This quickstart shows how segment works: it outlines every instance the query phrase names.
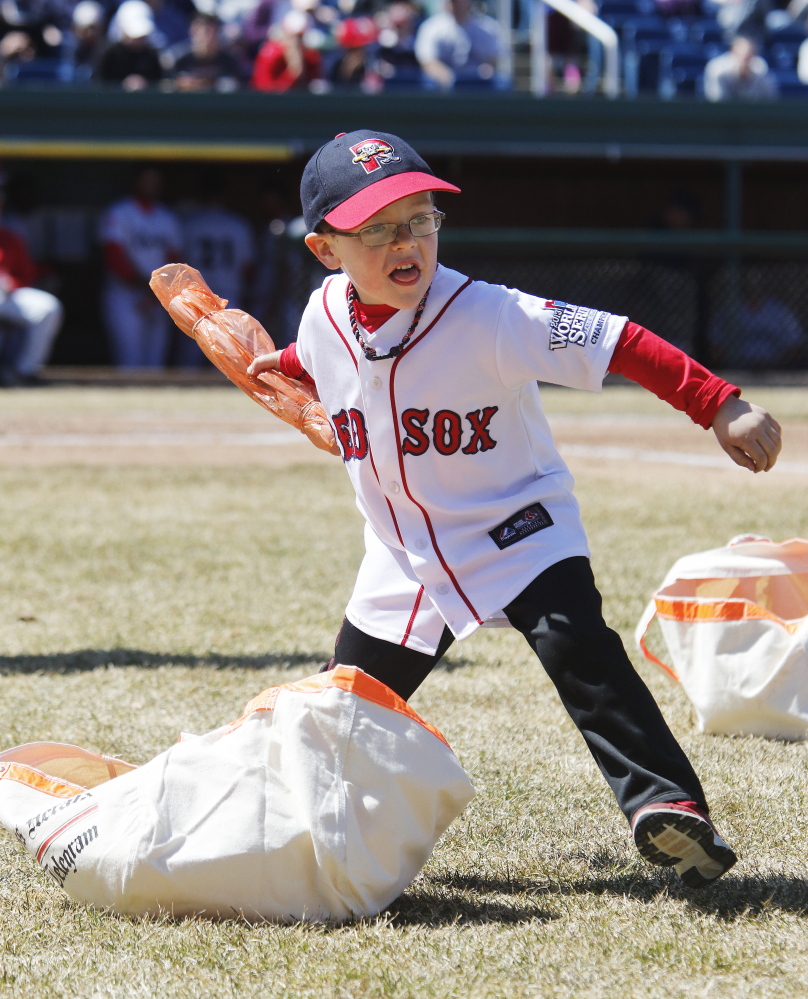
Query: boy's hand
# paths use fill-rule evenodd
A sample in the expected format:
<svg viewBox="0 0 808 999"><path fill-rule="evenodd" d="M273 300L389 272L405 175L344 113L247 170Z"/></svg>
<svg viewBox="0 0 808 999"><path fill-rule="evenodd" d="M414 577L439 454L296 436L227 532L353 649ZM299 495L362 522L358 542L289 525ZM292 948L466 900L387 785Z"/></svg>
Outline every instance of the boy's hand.
<svg viewBox="0 0 808 999"><path fill-rule="evenodd" d="M712 423L712 427L720 445L736 463L754 472L767 471L774 466L782 446L780 425L765 409L732 395L720 406Z"/></svg>
<svg viewBox="0 0 808 999"><path fill-rule="evenodd" d="M249 375L257 375L265 371L272 370L279 370L279 362L281 351L276 351L256 357L246 370Z"/></svg>

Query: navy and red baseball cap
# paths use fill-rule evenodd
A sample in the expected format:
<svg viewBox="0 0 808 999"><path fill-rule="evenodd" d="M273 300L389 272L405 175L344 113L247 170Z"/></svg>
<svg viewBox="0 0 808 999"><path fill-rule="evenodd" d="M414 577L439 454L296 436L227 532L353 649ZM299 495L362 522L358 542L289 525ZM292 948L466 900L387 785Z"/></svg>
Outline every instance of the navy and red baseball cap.
<svg viewBox="0 0 808 999"><path fill-rule="evenodd" d="M407 196L428 191L460 192L459 188L434 176L426 162L403 140L392 134L369 130L358 130L348 133L343 133L321 147L311 158L305 168L301 182L301 199L305 224L311 233L323 219L336 229L348 230L360 226L372 216L391 203Z"/></svg>

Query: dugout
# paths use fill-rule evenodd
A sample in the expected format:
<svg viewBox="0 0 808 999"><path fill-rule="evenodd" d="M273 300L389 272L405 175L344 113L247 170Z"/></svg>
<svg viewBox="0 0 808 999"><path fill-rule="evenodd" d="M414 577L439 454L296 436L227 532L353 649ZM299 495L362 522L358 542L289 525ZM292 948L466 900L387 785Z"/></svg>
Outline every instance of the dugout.
<svg viewBox="0 0 808 999"><path fill-rule="evenodd" d="M695 101L615 100L558 97L540 100L512 93L354 95L125 93L118 90L25 87L0 90L0 154L10 181L11 210L29 219L36 256L46 265L47 279L66 304L67 320L53 359L58 364L103 364L108 360L97 307L101 270L95 231L99 211L127 192L136 165L157 161L165 171L168 203L179 207L194 200L202 171L214 166L226 176L230 202L264 237L272 220L294 214L298 178L309 152L336 132L375 126L407 136L441 175L463 187L464 197L443 199L450 218L442 236L442 259L476 276L518 286L537 293L623 312L716 366L808 367L808 102L709 104ZM797 348L754 365L746 345L733 342L733 333L754 295L775 303L802 336ZM286 229L275 242L286 268L261 319L282 343L317 274Z"/></svg>

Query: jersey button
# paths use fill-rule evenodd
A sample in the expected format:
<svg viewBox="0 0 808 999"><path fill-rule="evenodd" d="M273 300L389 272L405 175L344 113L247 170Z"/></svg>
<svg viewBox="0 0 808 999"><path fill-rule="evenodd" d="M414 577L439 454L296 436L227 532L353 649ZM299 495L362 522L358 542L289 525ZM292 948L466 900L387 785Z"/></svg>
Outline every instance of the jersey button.
<svg viewBox="0 0 808 999"><path fill-rule="evenodd" d="M388 488L391 493L396 494L400 492L400 487L399 482L393 481L389 483Z"/></svg>
<svg viewBox="0 0 808 999"><path fill-rule="evenodd" d="M381 380L378 376L374 376L370 381L370 385L373 389L377 389L381 388L382 384Z"/></svg>
<svg viewBox="0 0 808 999"><path fill-rule="evenodd" d="M427 541L422 538L418 538L415 543L415 547L420 550L426 549L427 545Z"/></svg>
<svg viewBox="0 0 808 999"><path fill-rule="evenodd" d="M449 591L449 587L447 583L441 581L436 587L436 591L440 594L447 594Z"/></svg>

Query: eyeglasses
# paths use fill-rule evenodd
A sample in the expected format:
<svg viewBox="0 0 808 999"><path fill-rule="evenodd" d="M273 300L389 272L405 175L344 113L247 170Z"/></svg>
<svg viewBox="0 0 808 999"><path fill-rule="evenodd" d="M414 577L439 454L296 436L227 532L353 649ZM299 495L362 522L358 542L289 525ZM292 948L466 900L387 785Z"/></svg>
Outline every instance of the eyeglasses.
<svg viewBox="0 0 808 999"><path fill-rule="evenodd" d="M413 237L422 237L431 235L440 229L445 214L437 209L432 212L417 216L402 224L388 223L380 223L365 227L354 233L335 231L335 235L357 238L366 246L371 247L381 246L394 242L397 238L399 229L406 226Z"/></svg>

